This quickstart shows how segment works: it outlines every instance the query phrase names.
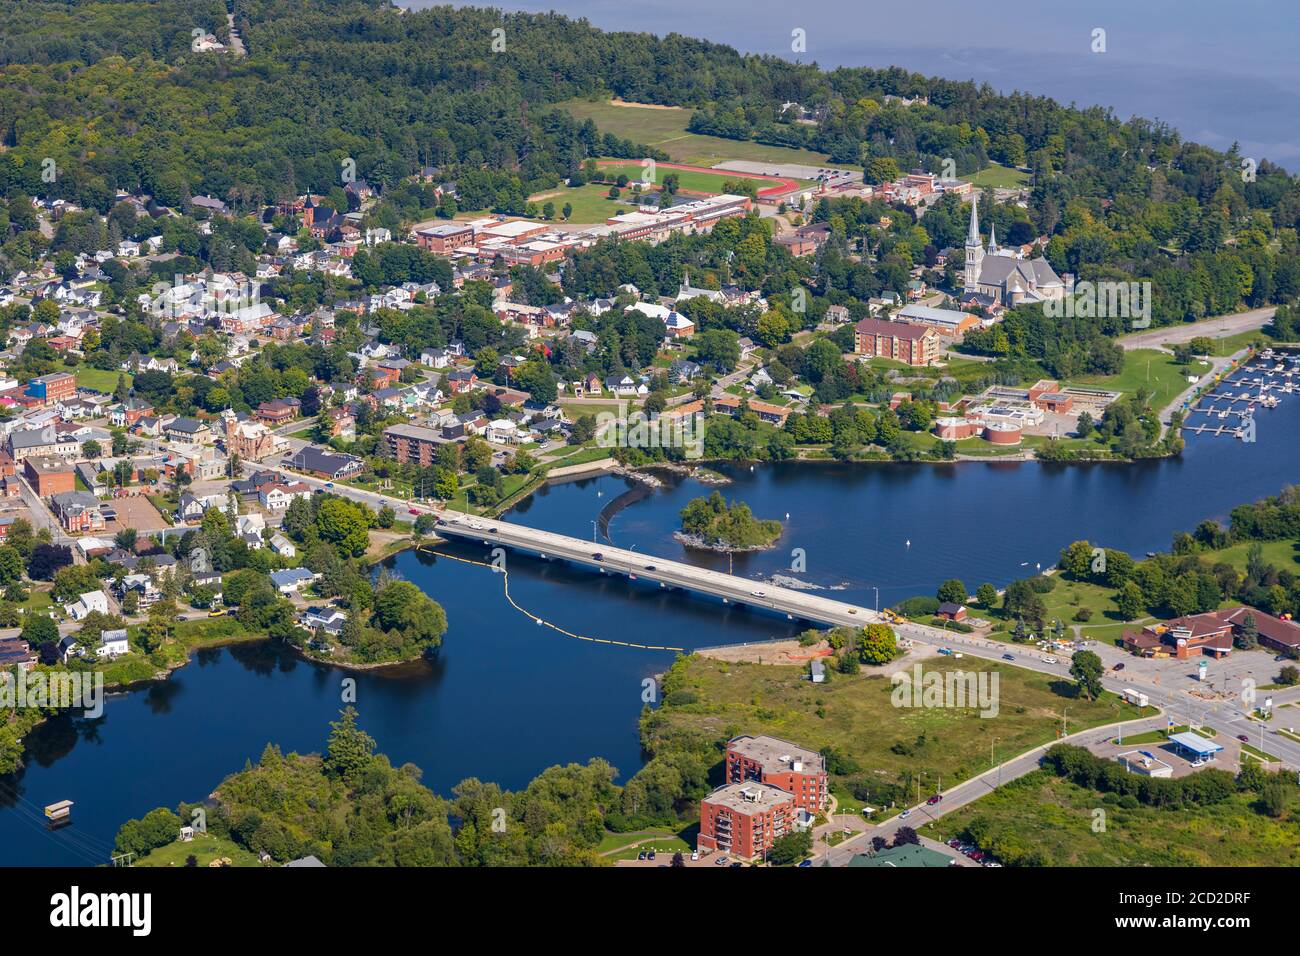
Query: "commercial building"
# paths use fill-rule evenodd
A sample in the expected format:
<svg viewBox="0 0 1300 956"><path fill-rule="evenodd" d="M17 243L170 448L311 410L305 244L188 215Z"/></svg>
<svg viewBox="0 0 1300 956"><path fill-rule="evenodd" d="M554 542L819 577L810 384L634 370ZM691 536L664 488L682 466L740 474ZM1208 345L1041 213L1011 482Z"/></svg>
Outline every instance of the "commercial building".
<svg viewBox="0 0 1300 956"><path fill-rule="evenodd" d="M75 377L71 373L59 372L29 380L25 389L27 395L47 405L74 398L76 394L76 388Z"/></svg>
<svg viewBox="0 0 1300 956"><path fill-rule="evenodd" d="M1139 632L1124 632L1123 645L1130 651L1149 657L1173 657L1181 659L1204 655L1223 657L1231 652L1235 638L1253 629L1259 645L1284 653L1300 646L1300 626L1294 622L1280 619L1247 605L1233 608L1196 614L1147 625Z"/></svg>
<svg viewBox="0 0 1300 956"><path fill-rule="evenodd" d="M910 325L906 323L867 318L859 321L855 326L855 353L868 358L881 357L896 360L912 366L925 366L935 361L939 354L939 333L929 326Z"/></svg>
<svg viewBox="0 0 1300 956"><path fill-rule="evenodd" d="M75 491L75 467L63 458L24 458L23 467L25 476L39 497L47 498L60 493Z"/></svg>
<svg viewBox="0 0 1300 956"><path fill-rule="evenodd" d="M304 446L290 461L290 467L302 471L308 472L318 477L334 480L346 479L358 474L364 469L364 461L356 456L338 453L329 452L314 446Z"/></svg>
<svg viewBox="0 0 1300 956"><path fill-rule="evenodd" d="M894 315L895 321L932 328L941 334L952 337L960 336L970 329L979 326L981 322L980 318L973 314L956 310L936 308L915 304L907 304Z"/></svg>
<svg viewBox="0 0 1300 956"><path fill-rule="evenodd" d="M828 779L824 758L819 754L775 737L764 736L740 736L729 741L726 756L726 779L729 784L756 781L778 787L792 796L796 807L814 815L825 808L828 791Z"/></svg>
<svg viewBox="0 0 1300 956"><path fill-rule="evenodd" d="M701 822L698 840L698 848L718 851L744 859L752 859L766 854L777 840L793 828L796 812L793 795L777 787L753 781L723 785L701 800Z"/></svg>

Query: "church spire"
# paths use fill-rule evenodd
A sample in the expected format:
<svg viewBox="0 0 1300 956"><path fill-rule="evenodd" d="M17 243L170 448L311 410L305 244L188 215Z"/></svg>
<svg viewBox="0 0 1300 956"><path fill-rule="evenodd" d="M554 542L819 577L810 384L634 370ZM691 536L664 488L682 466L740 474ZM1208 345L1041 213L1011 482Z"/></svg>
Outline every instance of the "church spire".
<svg viewBox="0 0 1300 956"><path fill-rule="evenodd" d="M995 227L995 223L990 223L990 238L988 246L988 252L991 254L998 252L998 247L996 242Z"/></svg>
<svg viewBox="0 0 1300 956"><path fill-rule="evenodd" d="M978 203L978 193L972 193L971 215L966 243L969 246L980 244L977 207Z"/></svg>

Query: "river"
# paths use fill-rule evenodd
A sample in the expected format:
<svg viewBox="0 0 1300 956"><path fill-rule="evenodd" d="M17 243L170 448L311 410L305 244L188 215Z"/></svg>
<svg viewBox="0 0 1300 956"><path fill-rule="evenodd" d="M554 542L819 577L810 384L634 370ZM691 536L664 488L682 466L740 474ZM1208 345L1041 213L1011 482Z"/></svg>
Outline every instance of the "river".
<svg viewBox="0 0 1300 956"><path fill-rule="evenodd" d="M1168 547L1172 534L1300 480L1300 399L1286 395L1278 409L1260 411L1257 443L1192 434L1180 459L1078 466L968 461L950 465L793 463L719 466L733 480L723 493L748 502L759 517L790 518L777 550L735 557L735 573L759 578L791 567L793 549L802 548L807 570L797 576L814 585L843 588L834 597L871 606L879 588L881 605L934 589L945 577L961 577L971 589L986 580L999 585L1053 563L1061 547L1081 537L1135 554ZM437 659L392 673L356 675L361 724L395 763L417 763L427 785L444 794L469 775L519 788L548 765L603 756L628 777L642 764L636 727L645 679L669 665L673 655L580 641L535 624L504 601L500 576L459 561L407 551L386 562L393 571L418 584L446 607L450 628ZM319 751L340 708L343 673L262 642L204 651L167 681L111 698L99 720L56 719L31 734L25 770L0 782L0 865L85 865L105 863L118 825L157 806L201 799L272 740L286 751ZM798 623L514 554L509 559L511 595L524 607L580 635L690 648L788 636ZM726 569L726 556L688 551L671 536L684 501L711 490L697 481L669 476L665 486L610 515L607 533L618 546ZM514 509L509 519L589 539L600 511L630 488L627 478L605 476L545 487ZM63 798L75 801L73 826L51 833L44 828L41 807ZM481 546L447 545L449 553L481 560Z"/></svg>

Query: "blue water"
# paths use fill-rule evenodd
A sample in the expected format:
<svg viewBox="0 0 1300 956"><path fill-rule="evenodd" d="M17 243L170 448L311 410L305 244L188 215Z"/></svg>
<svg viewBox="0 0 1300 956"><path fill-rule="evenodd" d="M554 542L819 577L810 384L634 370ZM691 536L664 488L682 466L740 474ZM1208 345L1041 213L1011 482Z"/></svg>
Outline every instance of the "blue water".
<svg viewBox="0 0 1300 956"><path fill-rule="evenodd" d="M1182 458L1126 465L1052 466L1035 463L962 463L945 466L804 464L721 467L733 480L723 493L747 501L760 517L791 518L777 550L735 557L735 573L758 578L790 567L792 548L805 550L808 583L845 589L833 595L871 607L878 587L882 606L914 593L929 593L948 576L1000 585L1053 563L1061 547L1080 537L1137 554L1168 547L1173 533L1300 480L1300 400L1291 396L1278 409L1259 412L1258 443L1248 445L1225 437L1191 436ZM642 764L636 725L644 680L668 666L673 655L573 640L532 622L503 601L501 576L459 561L406 552L387 562L393 571L418 584L446 607L450 628L436 661L383 674L355 674L361 723L394 762L420 765L425 783L443 794L469 775L519 788L548 765L603 756L626 777ZM105 862L119 823L158 806L203 798L274 740L286 751L319 751L341 706L342 673L262 643L205 651L167 681L111 699L98 721L57 719L31 735L25 770L0 784L0 864L91 864ZM584 635L688 648L788 636L798 622L514 554L509 558L511 593L518 603L562 627ZM683 502L710 489L692 480L671 479L665 487L615 513L607 533L617 545L726 569L726 557L687 550L672 537ZM546 487L510 514L512 520L589 539L600 511L630 487L625 479L608 476ZM51 835L39 815L44 804L74 799L74 825ZM482 560L481 546L466 544L447 547L452 554Z"/></svg>

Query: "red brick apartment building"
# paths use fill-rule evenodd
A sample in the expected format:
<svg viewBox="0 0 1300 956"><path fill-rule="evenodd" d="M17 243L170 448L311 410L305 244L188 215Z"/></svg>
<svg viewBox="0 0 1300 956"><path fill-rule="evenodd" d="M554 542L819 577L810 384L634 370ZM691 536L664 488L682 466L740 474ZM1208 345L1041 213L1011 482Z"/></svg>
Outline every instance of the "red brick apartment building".
<svg viewBox="0 0 1300 956"><path fill-rule="evenodd" d="M395 459L400 463L415 462L426 468L434 463L441 434L432 428L405 424L399 424L385 429L383 434Z"/></svg>
<svg viewBox="0 0 1300 956"><path fill-rule="evenodd" d="M726 757L726 778L728 785L755 781L777 787L791 795L795 806L814 816L825 808L828 794L828 778L824 759L821 755L771 736L741 736L729 741Z"/></svg>
<svg viewBox="0 0 1300 956"><path fill-rule="evenodd" d="M881 357L896 360L912 366L925 366L937 359L939 351L939 333L929 326L919 326L877 319L868 318L859 321L855 326L855 353L867 357Z"/></svg>
<svg viewBox="0 0 1300 956"><path fill-rule="evenodd" d="M772 848L774 842L793 828L796 816L794 798L780 788L757 782L729 784L718 788L701 801L701 825L698 840L698 848L719 851L743 859L754 859Z"/></svg>

